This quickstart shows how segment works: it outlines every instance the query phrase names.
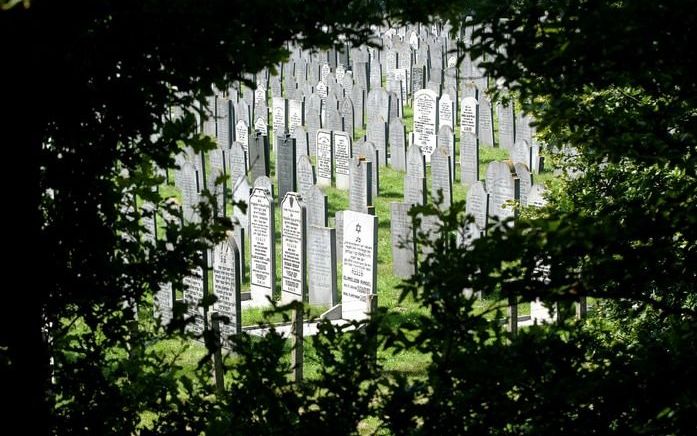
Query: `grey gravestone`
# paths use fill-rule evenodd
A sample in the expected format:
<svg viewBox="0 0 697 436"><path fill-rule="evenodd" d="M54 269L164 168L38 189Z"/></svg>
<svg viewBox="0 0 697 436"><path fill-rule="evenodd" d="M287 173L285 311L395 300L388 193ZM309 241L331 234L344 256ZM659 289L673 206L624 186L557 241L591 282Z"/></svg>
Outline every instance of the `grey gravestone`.
<svg viewBox="0 0 697 436"><path fill-rule="evenodd" d="M381 115L376 117L368 120L367 137L367 141L372 142L379 153L379 157L380 161L378 162L379 166L386 166L387 146L387 125ZM370 156L371 160L374 157Z"/></svg>
<svg viewBox="0 0 697 436"><path fill-rule="evenodd" d="M521 112L516 114L515 123L515 142L519 141L524 140L528 142L528 144L535 144L535 128L531 124L533 120L530 116L526 115Z"/></svg>
<svg viewBox="0 0 697 436"><path fill-rule="evenodd" d="M403 112L402 101L399 97L397 93L393 92L388 92L389 101L388 112L389 120L402 116Z"/></svg>
<svg viewBox="0 0 697 436"><path fill-rule="evenodd" d="M367 160L372 162L371 186L371 190L372 200L376 199L379 194L379 166L377 163L379 160L380 151L376 149L375 145L371 142L366 141L362 145L360 154L366 157Z"/></svg>
<svg viewBox="0 0 697 436"><path fill-rule="evenodd" d="M225 184L216 184L216 181L221 177L225 176L226 172L225 163L225 157L222 149L217 148L208 152L209 161L209 170L207 174L207 188L211 194L213 194L216 200L215 208L216 216L225 216Z"/></svg>
<svg viewBox="0 0 697 436"><path fill-rule="evenodd" d="M425 66L421 65L416 66L412 67L411 72L411 89L412 93L419 90L424 88L426 83L425 78L426 73L425 70Z"/></svg>
<svg viewBox="0 0 697 436"><path fill-rule="evenodd" d="M193 165L186 161L181 167L179 180L175 181L182 194L182 214L185 222L198 222L199 218L196 206L199 201L199 196L198 192L196 171Z"/></svg>
<svg viewBox="0 0 697 436"><path fill-rule="evenodd" d="M162 325L168 325L171 321L173 316L174 298L175 296L171 282L159 284L158 290L154 298L154 305L153 309L155 318L159 318Z"/></svg>
<svg viewBox="0 0 697 436"><path fill-rule="evenodd" d="M354 211L368 213L368 206L372 205L373 201L372 196L372 162L365 159L365 157L354 157L350 163L350 178L349 201L349 209Z"/></svg>
<svg viewBox="0 0 697 436"><path fill-rule="evenodd" d="M361 127L365 126L365 106L366 92L364 88L359 86L354 86L353 90L351 93L351 98L354 104L355 122L356 125Z"/></svg>
<svg viewBox="0 0 697 436"><path fill-rule="evenodd" d="M229 147L232 141L231 128L230 102L227 98L218 97L216 100L216 135L218 147L225 150Z"/></svg>
<svg viewBox="0 0 697 436"><path fill-rule="evenodd" d="M279 96L274 96L272 100L272 126L274 133L275 137L277 137L284 132L285 132L288 126L287 119L288 121L288 100Z"/></svg>
<svg viewBox="0 0 697 436"><path fill-rule="evenodd" d="M438 104L438 108L439 114L438 119L439 127L448 126L453 130L455 126L455 111L454 102L450 96L446 93L439 98Z"/></svg>
<svg viewBox="0 0 697 436"><path fill-rule="evenodd" d="M326 123L324 123L324 128L328 130L332 130L343 131L344 129L344 120L341 116L338 109L328 107L326 114Z"/></svg>
<svg viewBox="0 0 697 436"><path fill-rule="evenodd" d="M291 134L293 134L296 128L305 124L304 111L304 105L302 100L296 99L289 99L288 102L288 129Z"/></svg>
<svg viewBox="0 0 697 436"><path fill-rule="evenodd" d="M297 184L296 181L296 140L286 134L285 136L277 138L277 150L276 173L277 179L279 200L283 199L287 192L295 192Z"/></svg>
<svg viewBox="0 0 697 436"><path fill-rule="evenodd" d="M370 89L374 89L382 87L382 66L378 61L374 61L370 63L370 78L369 82L370 84Z"/></svg>
<svg viewBox="0 0 697 436"><path fill-rule="evenodd" d="M186 306L186 312L187 318L193 319L193 323L187 324L187 331L195 335L202 335L204 328L204 323L205 313L201 303L206 297L206 292L203 272L203 268L199 266L194 268L189 274L183 278L183 299Z"/></svg>
<svg viewBox="0 0 697 436"><path fill-rule="evenodd" d="M337 266L336 243L336 229L311 225L309 229L307 246L308 260L308 284L309 286L308 295L309 304L329 307L333 307L338 303L337 288Z"/></svg>
<svg viewBox="0 0 697 436"><path fill-rule="evenodd" d="M308 135L306 130L304 126L297 126L292 136L296 142L296 159L301 156L309 156L309 146Z"/></svg>
<svg viewBox="0 0 697 436"><path fill-rule="evenodd" d="M241 144L247 158L247 165L251 164L250 163L249 152L249 127L248 123L244 120L238 120L236 125L235 134L235 141Z"/></svg>
<svg viewBox="0 0 697 436"><path fill-rule="evenodd" d="M332 187L333 165L333 154L332 133L330 130L320 129L316 133L317 155L317 184L321 186Z"/></svg>
<svg viewBox="0 0 697 436"><path fill-rule="evenodd" d="M350 181L349 174L349 167L352 156L352 145L351 134L344 132L337 132L332 132L333 137L334 155L334 164L336 176L335 180L337 189L348 190Z"/></svg>
<svg viewBox="0 0 697 436"><path fill-rule="evenodd" d="M436 95L440 95L441 94L442 86L440 83L432 80L429 80L426 85L426 89L433 91Z"/></svg>
<svg viewBox="0 0 697 436"><path fill-rule="evenodd" d="M269 192L262 188L255 188L249 199L250 242L250 275L251 297L254 305L267 305L275 290L276 283L275 226L274 201Z"/></svg>
<svg viewBox="0 0 697 436"><path fill-rule="evenodd" d="M474 223L480 232L484 232L488 224L489 208L489 195L485 190L484 185L480 180L470 185L467 193L466 204L466 213L473 216L474 220Z"/></svg>
<svg viewBox="0 0 697 436"><path fill-rule="evenodd" d="M499 144L502 148L509 150L512 148L514 141L515 128L514 121L514 107L512 102L506 105L499 103L498 102L497 107L498 120Z"/></svg>
<svg viewBox="0 0 697 436"><path fill-rule="evenodd" d="M425 177L413 176L407 173L404 177L404 203L411 205L426 205L426 181Z"/></svg>
<svg viewBox="0 0 697 436"><path fill-rule="evenodd" d="M455 178L455 135L452 128L447 125L440 127L438 131L438 147L442 146L446 148L450 157L451 169L451 179L454 184Z"/></svg>
<svg viewBox="0 0 697 436"><path fill-rule="evenodd" d="M305 111L305 126L308 133L310 155L315 157L316 149L316 140L317 130L322 129L321 118L321 114L322 104L321 99L317 94L313 94L306 100Z"/></svg>
<svg viewBox="0 0 697 436"><path fill-rule="evenodd" d="M263 189L268 192L271 197L273 198L275 197L273 183L269 177L263 176L264 177L260 177L254 182L252 190L255 188L259 188Z"/></svg>
<svg viewBox="0 0 697 436"><path fill-rule="evenodd" d="M522 163L526 165L530 168L532 162L531 155L531 149L528 142L524 140L519 140L521 141L516 141L510 151L510 156L511 160L515 163Z"/></svg>
<svg viewBox="0 0 697 436"><path fill-rule="evenodd" d="M240 177L246 174L247 165L245 152L241 144L234 141L230 149L227 153L228 159L228 163L227 167L231 182L235 181Z"/></svg>
<svg viewBox="0 0 697 436"><path fill-rule="evenodd" d="M430 157L436 148L437 136L438 97L436 93L431 90L423 89L415 92L413 105L414 111L413 125L414 135L414 144L420 148L426 159L426 161L430 161Z"/></svg>
<svg viewBox="0 0 697 436"><path fill-rule="evenodd" d="M233 184L232 198L234 203L233 212L233 218L236 219L240 226L244 229L248 229L248 218L247 211L243 211L240 205L246 205L251 190L246 178L241 175ZM238 241L238 246L242 245Z"/></svg>
<svg viewBox="0 0 697 436"><path fill-rule="evenodd" d="M376 294L377 286L377 265L378 247L377 243L378 227L378 221L377 217L363 213L348 210L344 211L342 287L342 314L344 319L353 320L361 320L366 318L369 311L369 299Z"/></svg>
<svg viewBox="0 0 697 436"><path fill-rule="evenodd" d="M405 171L406 167L406 130L401 118L393 118L390 122L388 130L389 134L390 166L396 170Z"/></svg>
<svg viewBox="0 0 697 436"><path fill-rule="evenodd" d="M281 203L282 227L281 231L282 245L282 273L281 302L285 304L295 301L303 302L306 288L306 267L305 263L306 249L306 239L305 230L306 215L305 206L297 193L288 192Z"/></svg>
<svg viewBox="0 0 697 436"><path fill-rule="evenodd" d="M353 68L353 78L356 84L356 85L360 86L365 89L370 89L369 76L369 64L366 62L355 62Z"/></svg>
<svg viewBox="0 0 697 436"><path fill-rule="evenodd" d="M258 177L269 176L270 171L269 146L268 137L263 135L259 132L257 132L250 137L249 150L249 160L252 184Z"/></svg>
<svg viewBox="0 0 697 436"><path fill-rule="evenodd" d="M297 191L302 195L309 190L309 188L315 185L316 181L315 170L308 156L300 156L297 160L296 172L297 176Z"/></svg>
<svg viewBox="0 0 697 436"><path fill-rule="evenodd" d="M403 278L410 278L415 272L415 242L411 217L407 214L412 204L392 202L390 203L391 211L391 232L393 273L396 277Z"/></svg>
<svg viewBox="0 0 697 436"><path fill-rule="evenodd" d="M226 239L214 248L213 263L213 292L217 299L213 306L214 310L227 319L220 327L223 344L226 348L232 348L228 337L241 333L242 323L241 300L241 277L239 268L240 260L240 252L232 235L228 235Z"/></svg>
<svg viewBox="0 0 697 436"><path fill-rule="evenodd" d="M390 99L389 94L382 88L378 88L370 91L367 98L366 106L367 122L380 116L385 120L389 120Z"/></svg>
<svg viewBox="0 0 697 436"><path fill-rule="evenodd" d="M493 125L493 113L491 103L488 97L482 95L479 100L478 113L478 136L480 145L487 146L494 146Z"/></svg>
<svg viewBox="0 0 697 436"><path fill-rule="evenodd" d="M519 200L519 180L514 175L514 168L510 161L506 162L496 161L490 163L487 172L486 178L487 190L490 194L489 215L501 219L507 218L515 216L515 209L510 202Z"/></svg>
<svg viewBox="0 0 697 436"><path fill-rule="evenodd" d="M533 183L533 178L526 164L520 163L515 163L514 168L520 184L520 189L519 198L521 206L527 206L529 193Z"/></svg>
<svg viewBox="0 0 697 436"><path fill-rule="evenodd" d="M466 185L476 182L479 178L479 156L478 141L476 135L470 132L461 132L461 139L460 158L461 162L461 182Z"/></svg>
<svg viewBox="0 0 697 436"><path fill-rule="evenodd" d="M543 185L533 184L531 187L527 197L527 205L535 207L543 207L547 205L547 201L545 197L546 193L546 189Z"/></svg>
<svg viewBox="0 0 697 436"><path fill-rule="evenodd" d="M434 202L437 202L442 192L442 201L438 206L443 210L449 209L452 203L452 194L451 157L447 148L440 145L433 154L431 161L432 192L431 194Z"/></svg>
<svg viewBox="0 0 697 436"><path fill-rule="evenodd" d="M341 103L339 110L344 121L344 131L348 132L352 139L355 131L355 123L354 106L352 101L350 97L345 97Z"/></svg>
<svg viewBox="0 0 697 436"><path fill-rule="evenodd" d="M425 158L419 147L413 144L408 147L406 155L406 173L411 176L425 178L426 173L425 166Z"/></svg>

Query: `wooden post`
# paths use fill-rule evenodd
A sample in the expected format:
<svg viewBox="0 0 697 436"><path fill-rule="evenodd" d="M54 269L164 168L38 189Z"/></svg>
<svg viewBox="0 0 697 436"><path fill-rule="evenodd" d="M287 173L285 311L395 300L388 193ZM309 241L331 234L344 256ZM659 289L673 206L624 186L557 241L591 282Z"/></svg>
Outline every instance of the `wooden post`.
<svg viewBox="0 0 697 436"><path fill-rule="evenodd" d="M211 323L213 338L213 372L217 395L221 397L224 393L224 371L221 347L222 347L219 316L218 311L211 312Z"/></svg>
<svg viewBox="0 0 697 436"><path fill-rule="evenodd" d="M303 306L301 302L296 302L293 307L291 318L291 347L292 351L291 357L291 361L294 377L294 381L298 383L302 382L303 376L303 344Z"/></svg>
<svg viewBox="0 0 697 436"><path fill-rule="evenodd" d="M513 296L508 298L508 330L512 336L516 336L518 331L518 309L517 298Z"/></svg>

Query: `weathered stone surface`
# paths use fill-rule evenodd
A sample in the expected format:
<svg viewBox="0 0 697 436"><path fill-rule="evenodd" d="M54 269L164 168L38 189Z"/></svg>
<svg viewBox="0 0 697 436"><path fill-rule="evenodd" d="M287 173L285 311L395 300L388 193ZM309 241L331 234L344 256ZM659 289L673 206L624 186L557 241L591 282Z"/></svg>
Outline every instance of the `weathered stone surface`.
<svg viewBox="0 0 697 436"><path fill-rule="evenodd" d="M515 172L511 161L496 161L490 163L487 169L486 180L486 188L490 195L489 208L489 215L501 219L507 218L515 216L515 209L511 202L519 199L519 180L514 176Z"/></svg>
<svg viewBox="0 0 697 436"><path fill-rule="evenodd" d="M297 191L302 195L307 192L309 188L315 185L316 181L315 170L308 156L307 155L298 157L297 162L296 175L297 173Z"/></svg>
<svg viewBox="0 0 697 436"><path fill-rule="evenodd" d="M407 214L412 204L392 202L390 203L391 211L391 238L393 269L393 273L396 277L403 278L409 278L415 273L415 244L413 227L411 217Z"/></svg>
<svg viewBox="0 0 697 436"><path fill-rule="evenodd" d="M333 154L332 133L330 130L320 129L317 132L316 145L317 143L317 184L321 186L331 187L333 178Z"/></svg>
<svg viewBox="0 0 697 436"><path fill-rule="evenodd" d="M515 131L514 128L514 106L512 102L506 105L499 103L497 105L498 122L499 144L501 147L509 150L513 147Z"/></svg>
<svg viewBox="0 0 697 436"><path fill-rule="evenodd" d="M451 164L451 159L447 147L439 146L432 156L431 163L432 190L431 194L433 201L437 203L440 199L439 207L444 210L449 209L452 203L452 187Z"/></svg>
<svg viewBox="0 0 697 436"><path fill-rule="evenodd" d="M372 169L371 184L371 193L373 200L379 195L379 167L378 162L380 158L380 152L375 146L372 142L367 141L362 144L360 154L366 157L366 159L372 162L371 169Z"/></svg>
<svg viewBox="0 0 697 436"><path fill-rule="evenodd" d="M478 121L478 136L480 145L487 146L494 146L493 123L493 112L491 102L487 96L483 95L479 98Z"/></svg>
<svg viewBox="0 0 697 436"><path fill-rule="evenodd" d="M543 185L537 184L533 184L531 187L527 197L527 205L534 207L543 207L547 205L546 193L546 189Z"/></svg>
<svg viewBox="0 0 697 436"><path fill-rule="evenodd" d="M528 196L533 183L533 177L528 168L527 165L520 163L516 163L514 166L516 175L519 180L520 187L519 196L520 206L526 206L528 203Z"/></svg>
<svg viewBox="0 0 697 436"><path fill-rule="evenodd" d="M372 205L373 201L372 194L372 162L367 160L363 157L354 157L351 161L349 170L350 174L349 205L349 209L354 211L368 213L368 206Z"/></svg>
<svg viewBox="0 0 697 436"><path fill-rule="evenodd" d="M308 252L308 283L309 287L308 292L309 305L315 305L332 307L338 303L337 286L336 230L334 228L322 227L311 225L309 228L307 248Z"/></svg>
<svg viewBox="0 0 697 436"><path fill-rule="evenodd" d="M276 267L274 203L273 197L264 189L255 187L249 200L250 230L250 274L251 296L253 304L257 306L270 304L269 300L273 295L276 285Z"/></svg>
<svg viewBox="0 0 697 436"><path fill-rule="evenodd" d="M413 144L408 147L406 157L406 173L411 176L425 178L426 173L425 166L425 158L420 148L416 145Z"/></svg>
<svg viewBox="0 0 697 436"><path fill-rule="evenodd" d="M438 95L431 90L424 89L415 92L413 105L414 109L413 127L414 135L414 144L420 148L428 162L436 147L437 137L438 115Z"/></svg>
<svg viewBox="0 0 697 436"><path fill-rule="evenodd" d="M401 118L393 118L389 125L389 137L390 161L390 166L396 170L405 171L406 169L406 130Z"/></svg>
<svg viewBox="0 0 697 436"><path fill-rule="evenodd" d="M443 147L447 150L450 157L451 171L451 182L455 182L455 135L453 130L449 125L442 126L438 129L438 139L437 141L438 147Z"/></svg>
<svg viewBox="0 0 697 436"><path fill-rule="evenodd" d="M240 252L234 239L230 233L225 240L214 248L213 253L213 292L217 299L213 306L213 310L226 319L220 326L220 330L223 347L231 348L229 337L240 333L242 324L241 299L241 277L239 268L240 260Z"/></svg>
<svg viewBox="0 0 697 436"><path fill-rule="evenodd" d="M333 137L334 155L335 183L337 188L343 190L348 190L350 181L349 169L350 161L352 157L352 145L351 134L344 132L337 132L332 132Z"/></svg>

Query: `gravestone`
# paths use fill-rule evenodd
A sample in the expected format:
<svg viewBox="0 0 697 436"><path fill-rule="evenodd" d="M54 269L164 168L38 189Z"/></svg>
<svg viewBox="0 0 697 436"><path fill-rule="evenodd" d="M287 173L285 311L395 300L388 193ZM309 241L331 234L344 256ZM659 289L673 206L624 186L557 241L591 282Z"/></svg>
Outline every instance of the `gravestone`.
<svg viewBox="0 0 697 436"><path fill-rule="evenodd" d="M305 124L304 117L304 105L302 100L294 99L290 99L288 102L288 129L291 134L294 133L296 128Z"/></svg>
<svg viewBox="0 0 697 436"><path fill-rule="evenodd" d="M544 186L539 184L533 184L531 187L527 197L527 205L534 207L545 207L547 204L546 194L546 190Z"/></svg>
<svg viewBox="0 0 697 436"><path fill-rule="evenodd" d="M339 111L335 108L330 107L326 109L325 123L323 125L326 130L345 131L344 125L344 121Z"/></svg>
<svg viewBox="0 0 697 436"><path fill-rule="evenodd" d="M304 126L297 126L294 132L291 136L295 139L296 143L296 159L301 156L309 156L309 146L308 135L306 130Z"/></svg>
<svg viewBox="0 0 697 436"><path fill-rule="evenodd" d="M302 196L316 183L315 170L308 156L300 156L297 160L296 172L297 190Z"/></svg>
<svg viewBox="0 0 697 436"><path fill-rule="evenodd" d="M402 101L398 94L394 92L388 92L389 102L389 106L388 112L389 116L389 120L403 116L403 110Z"/></svg>
<svg viewBox="0 0 697 436"><path fill-rule="evenodd" d="M273 115L272 120L272 127L276 138L285 132L288 127L287 119L288 117L288 100L282 97L278 96L274 96L272 100L272 111Z"/></svg>
<svg viewBox="0 0 697 436"><path fill-rule="evenodd" d="M252 184L258 177L269 176L270 172L269 144L268 137L261 134L261 132L257 132L250 137L249 148L249 162Z"/></svg>
<svg viewBox="0 0 697 436"><path fill-rule="evenodd" d="M153 309L155 319L159 318L162 325L167 325L171 322L173 315L174 300L175 296L171 282L159 284L158 290L155 295Z"/></svg>
<svg viewBox="0 0 697 436"><path fill-rule="evenodd" d="M376 294L377 274L377 252L378 218L372 215L348 210L343 213L344 225L343 229L342 308L343 319L358 320L366 319L367 314L370 310L369 303L371 296Z"/></svg>
<svg viewBox="0 0 697 436"><path fill-rule="evenodd" d="M489 212L490 216L502 219L514 217L516 212L511 202L519 199L519 180L515 176L513 165L510 161L495 161L490 163L487 169L486 180L486 188L490 195L489 208Z"/></svg>
<svg viewBox="0 0 697 436"><path fill-rule="evenodd" d="M176 183L182 194L182 215L185 222L190 222L194 223L200 221L199 215L196 206L199 201L199 197L196 171L193 165L189 162L185 162L181 167L180 176Z"/></svg>
<svg viewBox="0 0 697 436"><path fill-rule="evenodd" d="M443 147L447 150L450 157L451 169L451 180L454 184L455 176L455 135L451 126L445 125L444 127L442 124L438 131L438 138L437 147Z"/></svg>
<svg viewBox="0 0 697 436"><path fill-rule="evenodd" d="M261 188L255 188L249 199L250 243L250 277L251 297L253 305L257 306L270 304L269 300L274 294L276 283L276 267L274 199L269 192Z"/></svg>
<svg viewBox="0 0 697 436"><path fill-rule="evenodd" d="M317 131L322 128L321 117L322 102L320 97L316 94L312 94L306 102L305 109L305 126L308 133L310 156L316 156L316 147Z"/></svg>
<svg viewBox="0 0 697 436"><path fill-rule="evenodd" d="M426 84L425 80L426 72L424 65L418 65L412 67L411 72L411 87L410 89L412 94L416 91L424 88Z"/></svg>
<svg viewBox="0 0 697 436"><path fill-rule="evenodd" d="M226 196L224 183L216 184L220 177L224 177L226 173L225 164L225 157L222 149L216 148L208 152L209 160L209 172L206 174L208 179L207 188L214 197L216 201L214 205L215 215L220 217L225 215L225 200Z"/></svg>
<svg viewBox="0 0 697 436"><path fill-rule="evenodd" d="M307 248L308 256L308 299L310 305L316 305L328 307L333 307L338 303L337 288L337 267L336 244L336 229L311 225L309 228Z"/></svg>
<svg viewBox="0 0 697 436"><path fill-rule="evenodd" d="M498 124L499 139L498 143L503 148L510 150L514 143L514 136L515 132L514 127L514 106L512 102L507 105L504 105L500 103L497 104Z"/></svg>
<svg viewBox="0 0 697 436"><path fill-rule="evenodd" d="M426 174L426 169L425 158L422 152L418 146L413 144L408 147L406 155L406 173L411 176L425 178Z"/></svg>
<svg viewBox="0 0 697 436"><path fill-rule="evenodd" d="M386 160L387 152L387 125L381 116L376 117L368 120L367 137L367 141L372 142L379 154L380 162L374 161L378 166L386 166L387 162ZM371 161L374 156L370 156Z"/></svg>
<svg viewBox="0 0 697 436"><path fill-rule="evenodd" d="M252 190L255 188L259 188L263 189L268 192L271 197L275 197L274 192L273 183L269 177L263 176L256 179L253 185Z"/></svg>
<svg viewBox="0 0 697 436"><path fill-rule="evenodd" d="M393 202L390 203L391 213L391 239L392 251L393 273L396 277L405 279L411 277L415 272L415 241L413 227L411 217L407 214L412 204Z"/></svg>
<svg viewBox="0 0 697 436"><path fill-rule="evenodd" d="M352 139L355 132L355 117L354 106L351 98L347 96L342 101L339 109L340 113L343 118L344 122L344 131L348 132Z"/></svg>
<svg viewBox="0 0 697 436"><path fill-rule="evenodd" d="M218 97L216 100L216 135L218 147L226 151L232 142L231 127L231 123L232 121L230 111L230 102L227 98Z"/></svg>
<svg viewBox="0 0 697 436"><path fill-rule="evenodd" d="M249 152L248 148L249 146L249 127L248 123L244 120L239 120L236 125L235 134L235 141L240 143L247 157L247 164L250 165ZM249 167L245 168L249 170Z"/></svg>
<svg viewBox="0 0 697 436"><path fill-rule="evenodd" d="M365 159L365 157L354 157L350 162L349 170L350 174L349 203L349 209L357 212L368 213L368 207L373 204L372 191L372 162Z"/></svg>
<svg viewBox="0 0 697 436"><path fill-rule="evenodd" d="M389 133L390 166L396 170L405 171L406 169L406 130L401 118L393 118L390 122L388 131Z"/></svg>
<svg viewBox="0 0 697 436"><path fill-rule="evenodd" d="M310 226L314 225L320 227L328 227L328 204L327 195L316 185L314 185L304 194L302 198L306 213L306 235L308 235Z"/></svg>
<svg viewBox="0 0 697 436"><path fill-rule="evenodd" d="M530 168L532 163L531 154L531 149L528 142L524 140L519 140L521 141L516 141L510 151L510 157L513 163L520 163L524 164Z"/></svg>
<svg viewBox="0 0 697 436"><path fill-rule="evenodd" d="M205 311L201 304L207 295L204 278L204 272L203 267L199 266L192 269L188 275L183 278L183 299L186 306L186 315L188 319L193 319L193 322L186 325L186 331L197 336L203 334L204 328Z"/></svg>
<svg viewBox="0 0 697 436"><path fill-rule="evenodd" d="M431 164L432 190L431 196L436 203L442 194L442 201L438 206L443 210L449 209L452 203L452 192L451 157L447 148L440 145L432 155Z"/></svg>
<svg viewBox="0 0 697 436"><path fill-rule="evenodd" d="M317 155L317 184L321 186L332 187L333 165L333 160L332 133L330 130L320 129L316 133Z"/></svg>
<svg viewBox="0 0 697 436"><path fill-rule="evenodd" d="M467 193L466 204L466 214L472 215L474 219L474 223L480 234L485 231L488 223L489 211L489 195L484 188L484 184L480 181L476 181L470 185Z"/></svg>
<svg viewBox="0 0 697 436"><path fill-rule="evenodd" d="M249 184L244 176L240 176L233 184L232 198L234 203L233 210L233 217L242 229L247 229L249 224L247 210L243 211L240 205L246 205L251 191ZM238 240L238 249L240 245Z"/></svg>
<svg viewBox="0 0 697 436"><path fill-rule="evenodd" d="M213 292L217 299L213 306L213 310L218 312L223 317L228 318L220 327L223 347L232 348L229 336L240 334L242 326L241 295L241 277L239 268L240 260L240 252L233 237L230 233L225 240L214 248L213 259Z"/></svg>
<svg viewBox="0 0 697 436"><path fill-rule="evenodd" d="M438 114L437 110L438 106L438 97L436 93L431 90L423 89L415 92L413 105L414 113L413 123L414 139L414 144L418 146L424 155L427 162L428 162L436 147L437 137Z"/></svg>
<svg viewBox="0 0 697 436"><path fill-rule="evenodd" d="M306 249L305 245L306 239L305 231L306 214L305 207L299 195L293 192L288 192L281 203L282 227L281 231L282 247L282 272L281 303L285 304L295 301L303 302L306 288L306 268L305 261Z"/></svg>
<svg viewBox="0 0 697 436"><path fill-rule="evenodd" d="M277 150L276 171L279 199L283 199L287 192L296 192L296 140L288 135L277 138Z"/></svg>
<svg viewBox="0 0 697 436"><path fill-rule="evenodd" d="M228 159L228 164L227 166L231 182L235 181L240 177L245 175L247 166L246 154L241 144L235 141L232 145L227 153Z"/></svg>
<svg viewBox="0 0 697 436"><path fill-rule="evenodd" d="M448 126L453 130L455 126L455 111L454 102L450 96L446 93L439 98L438 103L438 112L439 114L438 119L439 127Z"/></svg>
<svg viewBox="0 0 697 436"><path fill-rule="evenodd" d="M333 137L334 153L335 181L337 189L344 190L348 190L350 181L349 169L350 161L352 157L352 145L351 134L344 132L337 132L332 132Z"/></svg>
<svg viewBox="0 0 697 436"><path fill-rule="evenodd" d="M353 90L351 93L351 99L354 105L355 121L356 126L360 126L362 129L365 125L365 105L366 93L365 88L358 86L354 86Z"/></svg>
<svg viewBox="0 0 697 436"><path fill-rule="evenodd" d="M379 194L379 166L377 163L379 160L379 156L380 152L376 149L375 145L371 142L365 141L361 146L360 154L366 157L368 161L372 162L371 169L372 167L371 182L371 195L373 200L376 199Z"/></svg>
<svg viewBox="0 0 697 436"><path fill-rule="evenodd" d="M529 193L533 183L533 178L526 164L520 163L515 163L514 167L517 178L518 177L520 186L519 199L521 206L527 206Z"/></svg>
<svg viewBox="0 0 697 436"><path fill-rule="evenodd" d="M413 176L407 173L405 174L403 183L404 189L404 203L411 205L426 205L426 194L427 190L426 185L426 178L424 177Z"/></svg>
<svg viewBox="0 0 697 436"><path fill-rule="evenodd" d="M382 87L382 77L383 73L382 69L382 65L378 62L374 60L370 64L370 68L369 89L376 89Z"/></svg>
<svg viewBox="0 0 697 436"><path fill-rule="evenodd" d="M460 110L460 130L461 134L467 132L477 135L478 117L478 103L476 97L468 96L461 99Z"/></svg>
<svg viewBox="0 0 697 436"><path fill-rule="evenodd" d="M478 136L480 145L493 147L495 143L493 133L493 113L490 99L486 96L482 95L479 100L478 113Z"/></svg>
<svg viewBox="0 0 697 436"><path fill-rule="evenodd" d="M461 183L467 185L476 182L479 178L479 155L478 140L475 134L468 131L469 132L461 132L460 156L461 172Z"/></svg>

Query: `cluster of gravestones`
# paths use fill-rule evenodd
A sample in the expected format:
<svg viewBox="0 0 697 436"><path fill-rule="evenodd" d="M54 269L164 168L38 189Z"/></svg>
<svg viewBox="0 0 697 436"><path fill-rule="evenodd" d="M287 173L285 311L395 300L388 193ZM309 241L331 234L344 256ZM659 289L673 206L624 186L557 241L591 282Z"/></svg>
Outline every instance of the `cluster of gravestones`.
<svg viewBox="0 0 697 436"><path fill-rule="evenodd" d="M388 166L404 172L404 201L391 203L391 222L394 275L407 278L414 273L416 251L408 208L427 202L427 164L431 167L432 195L444 209L452 203L452 187L456 180L456 128L460 128L460 183L468 185L467 211L476 217L472 235L481 236L490 217L510 217L516 212L508 203L543 204L542 187L533 183L532 174L541 171L541 159L530 118L516 112L514 104L493 106L485 91L489 81L479 66L481 59L471 59L466 51L458 53L448 24L429 27L415 26L381 30L376 34L384 48L347 47L314 53L291 47L291 55L274 76L266 70L247 78L257 86L254 90L240 83L209 98L205 109L212 115L200 123L202 132L216 139L217 149L199 155L189 149L178 156L174 180L181 193L182 216L187 223L200 220L195 207L204 188L214 194L214 212L224 217L231 202L234 231L209 253L201 253L202 263L182 282L183 297L195 322L191 328L198 334L208 326L208 316L198 303L211 291L218 297L212 310L230 320L221 327L221 333L234 334L241 330L241 307L267 305L276 290L276 244L275 206L281 207L281 302L301 301L332 308L331 314L348 319L362 319L369 312L376 293L377 229L374 200L380 193L380 167ZM479 179L479 146L498 146L510 150L511 161L490 163L484 182ZM327 196L322 189L331 186L348 191L349 209L335 213L333 227L329 227ZM163 284L155 299L156 313L169 320L175 295L171 284ZM413 133L407 136L404 121L404 106L413 107ZM337 262L343 265L341 305L337 293ZM244 296L239 289L248 267L251 292ZM467 45L473 29L464 25L459 37ZM438 223L433 219L423 219L424 230L435 229ZM275 180L271 180L270 155L276 153ZM228 184L215 185L221 175L227 176ZM156 236L155 219L146 223ZM354 142L358 130L365 130L365 136ZM498 117L498 130L495 136L494 114ZM181 110L174 108L170 116L177 117ZM251 249L247 260L245 244Z"/></svg>

